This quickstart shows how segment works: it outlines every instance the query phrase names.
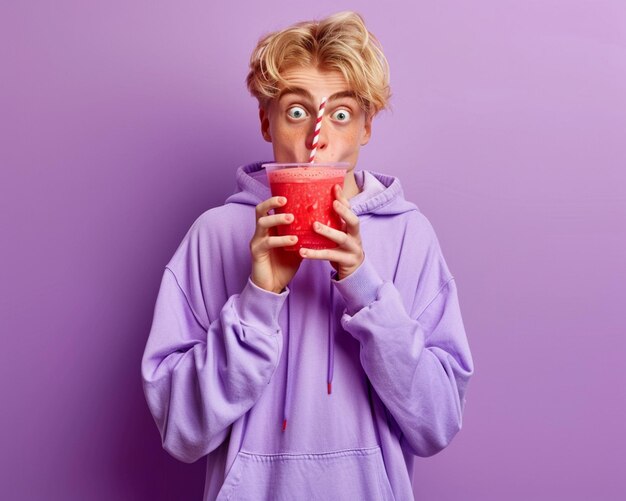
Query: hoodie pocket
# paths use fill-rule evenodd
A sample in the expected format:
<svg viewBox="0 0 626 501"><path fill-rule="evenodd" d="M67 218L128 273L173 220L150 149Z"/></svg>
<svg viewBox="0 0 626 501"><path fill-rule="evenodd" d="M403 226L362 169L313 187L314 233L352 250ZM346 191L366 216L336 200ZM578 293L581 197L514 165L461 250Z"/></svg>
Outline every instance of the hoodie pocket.
<svg viewBox="0 0 626 501"><path fill-rule="evenodd" d="M384 465L380 448L376 446L371 448L355 449L315 454L253 454L242 450L238 453L217 497L219 501L253 501L265 500L288 501L302 499L309 501L334 499L332 500L395 501Z"/></svg>

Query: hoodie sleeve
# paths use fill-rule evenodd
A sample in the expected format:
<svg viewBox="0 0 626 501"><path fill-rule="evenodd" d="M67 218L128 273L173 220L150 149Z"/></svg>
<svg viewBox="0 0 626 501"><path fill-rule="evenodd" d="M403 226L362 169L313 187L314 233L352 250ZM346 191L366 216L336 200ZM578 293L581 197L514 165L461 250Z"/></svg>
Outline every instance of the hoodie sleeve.
<svg viewBox="0 0 626 501"><path fill-rule="evenodd" d="M415 261L402 257L399 262L399 272L404 276L399 282L403 295L392 281L383 281L367 257L358 269L351 275L334 283L346 302L346 309L341 319L342 326L361 343L360 359L363 367L378 395L402 431L402 445L416 455L424 457L433 455L445 448L461 428L466 389L473 372L473 363L461 315L455 280L449 275L432 228L428 223L426 232L409 232L422 242L405 237L406 246L416 245L424 250L422 254L403 248Z"/></svg>
<svg viewBox="0 0 626 501"><path fill-rule="evenodd" d="M166 267L157 298L152 325L143 356L141 367L144 393L151 413L159 429L164 449L180 461L191 463L217 448L227 436L230 425L253 406L271 379L280 357L281 343L278 316L289 290L276 294L257 287L249 278L241 293L230 296L215 319L206 327L191 306L187 296L172 270Z"/></svg>

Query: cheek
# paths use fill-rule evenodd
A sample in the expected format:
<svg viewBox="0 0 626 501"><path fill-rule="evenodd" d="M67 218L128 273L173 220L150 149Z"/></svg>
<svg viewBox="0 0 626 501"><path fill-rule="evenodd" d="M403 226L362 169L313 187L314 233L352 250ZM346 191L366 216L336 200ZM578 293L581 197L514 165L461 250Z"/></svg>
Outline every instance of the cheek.
<svg viewBox="0 0 626 501"><path fill-rule="evenodd" d="M277 124L273 133L273 137L277 143L282 143L291 144L295 145L299 140L303 140L306 136L306 131L301 128L294 127L286 125Z"/></svg>
<svg viewBox="0 0 626 501"><path fill-rule="evenodd" d="M342 140L342 145L347 148L355 147L353 146L360 144L361 134L361 130L357 128L350 128L344 132L341 136Z"/></svg>
<svg viewBox="0 0 626 501"><path fill-rule="evenodd" d="M346 144L360 144L362 138L365 133L365 121L361 115L355 117L348 127L344 128L342 134Z"/></svg>

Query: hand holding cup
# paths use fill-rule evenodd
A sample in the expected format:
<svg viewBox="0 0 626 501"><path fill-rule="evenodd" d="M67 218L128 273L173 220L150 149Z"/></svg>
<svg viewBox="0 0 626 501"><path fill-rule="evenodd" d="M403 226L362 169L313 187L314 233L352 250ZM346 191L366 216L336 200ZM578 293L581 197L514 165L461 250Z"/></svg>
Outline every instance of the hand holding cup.
<svg viewBox="0 0 626 501"><path fill-rule="evenodd" d="M349 201L345 196L340 185L335 185L334 190L336 198L333 204L333 210L338 214L342 221L342 229L338 230L319 222L315 222L313 226L315 231L337 244L337 248L327 249L316 249L300 248L300 254L303 258L328 260L337 272L340 280L352 274L361 264L365 258L360 233L360 226L358 216L351 210Z"/></svg>
<svg viewBox="0 0 626 501"><path fill-rule="evenodd" d="M283 251L285 247L294 245L297 241L297 237L293 235L276 236L277 226L290 224L293 220L293 214L288 213L276 214L269 214L270 210L282 207L287 203L286 197L274 196L256 205L256 227L254 235L250 242L250 248L252 264L251 277L252 282L259 287L275 293L280 293L291 280L299 268L302 258L296 253Z"/></svg>

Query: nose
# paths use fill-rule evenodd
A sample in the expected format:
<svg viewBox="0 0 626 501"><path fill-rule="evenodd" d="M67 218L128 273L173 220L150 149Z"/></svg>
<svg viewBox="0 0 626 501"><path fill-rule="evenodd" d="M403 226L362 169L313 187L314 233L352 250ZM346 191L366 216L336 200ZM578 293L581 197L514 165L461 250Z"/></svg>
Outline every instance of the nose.
<svg viewBox="0 0 626 501"><path fill-rule="evenodd" d="M321 126L317 135L317 151L324 150L327 148L329 140L328 128L324 123L324 117L320 123ZM311 151L313 147L313 143L315 139L315 128L316 122L313 122L313 127L309 135L307 143L307 148Z"/></svg>
<svg viewBox="0 0 626 501"><path fill-rule="evenodd" d="M322 127L319 132L318 141L318 150L325 150L327 147L329 140L328 127Z"/></svg>

